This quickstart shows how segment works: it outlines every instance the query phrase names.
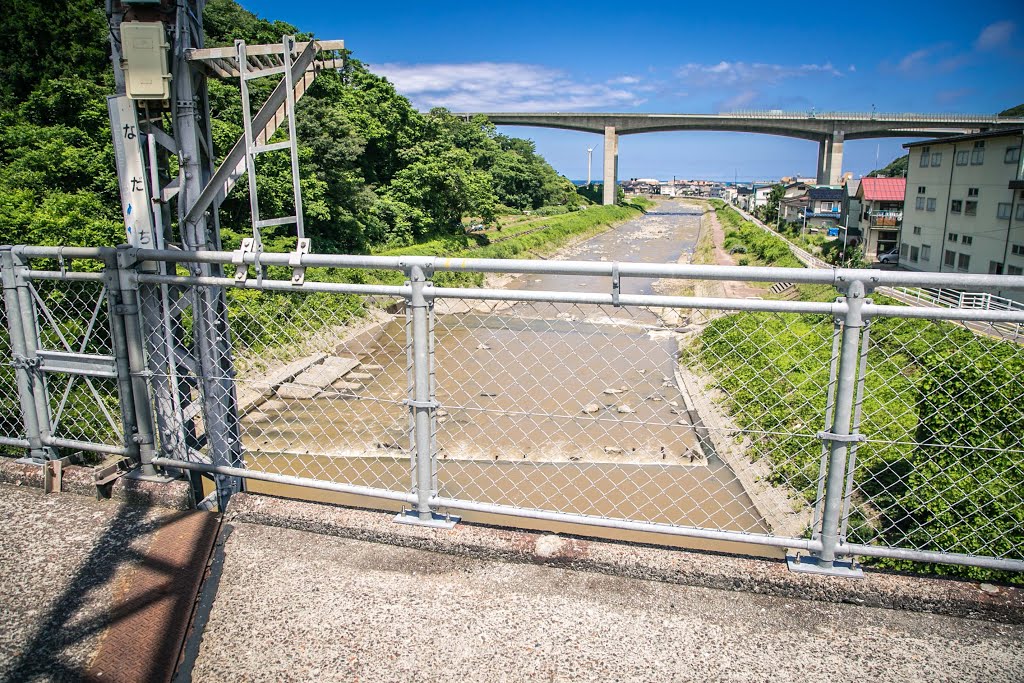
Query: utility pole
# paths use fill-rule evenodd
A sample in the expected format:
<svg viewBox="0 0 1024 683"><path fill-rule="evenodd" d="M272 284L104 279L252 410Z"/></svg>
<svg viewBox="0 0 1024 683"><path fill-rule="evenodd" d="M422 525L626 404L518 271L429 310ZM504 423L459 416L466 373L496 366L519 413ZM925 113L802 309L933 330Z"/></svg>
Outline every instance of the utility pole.
<svg viewBox="0 0 1024 683"><path fill-rule="evenodd" d="M245 43L237 40L235 48L204 48L203 11L207 0L106 0L116 91L108 102L128 246L142 249L221 250L219 207L241 176L249 174L254 250L261 250L260 226L295 223L299 238L303 238L294 121L294 101L303 94L319 68L342 66L335 51L343 49L343 41L321 41L300 45L287 35L279 45L248 46L258 61L248 58ZM142 284L139 288L142 334L145 341L162 457L238 468L244 467L226 297L221 285L183 288ZM291 149L295 216L260 221L252 157L266 148L268 138L287 120L290 136L286 146ZM213 141L207 83L208 75L240 79L246 132L230 150L218 168ZM284 75L256 116L250 116L246 82L266 74ZM232 493L242 490L241 478L215 474L216 504L223 510ZM121 263L143 274L176 275L175 262ZM186 263L191 277L224 277L220 264ZM172 157L178 164L175 178L170 175ZM309 248L308 240L299 239L298 251ZM329 59L316 59L321 51L331 51Z"/></svg>

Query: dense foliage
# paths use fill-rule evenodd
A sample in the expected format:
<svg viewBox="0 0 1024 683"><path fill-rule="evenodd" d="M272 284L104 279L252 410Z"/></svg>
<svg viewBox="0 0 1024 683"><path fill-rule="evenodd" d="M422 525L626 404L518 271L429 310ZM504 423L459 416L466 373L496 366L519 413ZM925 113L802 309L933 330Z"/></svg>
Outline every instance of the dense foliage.
<svg viewBox="0 0 1024 683"><path fill-rule="evenodd" d="M490 221L502 213L556 206L573 209L586 201L536 153L533 142L501 135L484 119L465 121L439 109L422 115L384 79L350 56L343 70L322 72L298 106L298 134L306 226L317 251L365 251L380 245L408 245L434 234L460 232L464 215ZM0 57L0 241L51 244L116 244L123 239L105 96L113 91L106 21L100 4L91 0L18 2L0 16L0 31L6 46ZM229 45L237 37L253 43L278 42L285 33L306 37L291 25L260 19L231 0L210 0L204 16L208 45ZM212 79L209 86L215 151L223 155L242 133L241 106L237 83ZM258 179L262 213L268 217L292 213L290 167L285 154L261 156ZM250 230L247 192L243 182L222 206L225 243L229 249ZM267 249L289 247L289 225L266 232ZM272 79L259 79L251 83L252 100L258 103L273 87Z"/></svg>
<svg viewBox="0 0 1024 683"><path fill-rule="evenodd" d="M909 154L905 154L895 159L883 168L874 170L867 174L870 177L888 177L895 178L904 177L907 175L909 160Z"/></svg>
<svg viewBox="0 0 1024 683"><path fill-rule="evenodd" d="M871 543L981 555L1017 555L1024 546L1024 472L1019 459L1024 446L1024 345L996 340L951 323L880 317L872 321L860 429L869 439L857 447L852 511L848 539L854 543ZM742 312L711 322L684 360L711 373L736 426L756 434L749 447L751 458L768 458L774 483L794 490L810 502L816 495L821 450L813 434L824 427L825 401L829 377L833 323L830 316ZM800 266L782 239L750 223L719 201L714 203L725 230L726 248L745 253L762 265ZM935 573L1021 582L1020 576L964 567L935 565L928 568ZM799 286L801 300L824 300L837 295L833 288ZM875 564L904 569L921 569L909 562L875 560ZM878 303L899 303L874 295Z"/></svg>

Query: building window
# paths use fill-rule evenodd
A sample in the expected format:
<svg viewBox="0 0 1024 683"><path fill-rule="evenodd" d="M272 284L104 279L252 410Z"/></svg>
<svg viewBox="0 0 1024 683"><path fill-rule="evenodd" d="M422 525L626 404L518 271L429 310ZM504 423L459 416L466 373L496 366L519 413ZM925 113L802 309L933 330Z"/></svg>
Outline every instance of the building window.
<svg viewBox="0 0 1024 683"><path fill-rule="evenodd" d="M958 254L957 270L961 272L968 272L970 265L970 255L964 253Z"/></svg>
<svg viewBox="0 0 1024 683"><path fill-rule="evenodd" d="M907 258L908 250L908 244L904 243L900 245L900 258L903 259Z"/></svg>
<svg viewBox="0 0 1024 683"><path fill-rule="evenodd" d="M1015 256L1024 256L1024 244L1011 244L1011 254Z"/></svg>
<svg viewBox="0 0 1024 683"><path fill-rule="evenodd" d="M973 236L964 234L961 238L961 244L969 246L973 244Z"/></svg>
<svg viewBox="0 0 1024 683"><path fill-rule="evenodd" d="M960 214L962 211L963 200L952 200L951 203L950 212Z"/></svg>
<svg viewBox="0 0 1024 683"><path fill-rule="evenodd" d="M967 150L963 150L956 153L956 165L961 166L967 166L969 159L969 153Z"/></svg>
<svg viewBox="0 0 1024 683"><path fill-rule="evenodd" d="M919 248L916 246L910 246L910 262L918 262L919 258Z"/></svg>
<svg viewBox="0 0 1024 683"><path fill-rule="evenodd" d="M926 192L926 186L918 186L917 191L918 194L925 194Z"/></svg>
<svg viewBox="0 0 1024 683"><path fill-rule="evenodd" d="M1018 266L1009 265L1007 268L1007 275L1015 275L1017 276L1024 275L1024 268Z"/></svg>
<svg viewBox="0 0 1024 683"><path fill-rule="evenodd" d="M954 267L956 259L956 253L950 250L946 250L944 253L944 265L950 267Z"/></svg>
<svg viewBox="0 0 1024 683"><path fill-rule="evenodd" d="M1021 147L1010 147L1006 149L1004 157L1004 163L1017 163L1020 159Z"/></svg>
<svg viewBox="0 0 1024 683"><path fill-rule="evenodd" d="M925 204L925 198L920 196L916 198L915 209L920 210L924 210Z"/></svg>
<svg viewBox="0 0 1024 683"><path fill-rule="evenodd" d="M994 261L990 261L989 265L988 274L992 274L1001 275L1003 272L1003 263Z"/></svg>
<svg viewBox="0 0 1024 683"><path fill-rule="evenodd" d="M931 249L930 245L921 245L920 257L922 261L930 261L930 249Z"/></svg>
<svg viewBox="0 0 1024 683"><path fill-rule="evenodd" d="M941 165L942 156L942 152L936 152L931 155L931 166L937 167Z"/></svg>
<svg viewBox="0 0 1024 683"><path fill-rule="evenodd" d="M927 211L936 211L936 198L927 198Z"/></svg>
<svg viewBox="0 0 1024 683"><path fill-rule="evenodd" d="M916 235L921 235L922 233L922 228L919 226L914 226L913 229L913 234Z"/></svg>
<svg viewBox="0 0 1024 683"><path fill-rule="evenodd" d="M976 188L968 188L968 192L967 196L970 197L978 197L979 195L979 188L974 187Z"/></svg>
<svg viewBox="0 0 1024 683"><path fill-rule="evenodd" d="M1024 203L1018 205L1016 211L1015 216L1016 220L1024 221Z"/></svg>
<svg viewBox="0 0 1024 683"><path fill-rule="evenodd" d="M984 160L985 143L984 141L978 141L974 143L971 158L971 165L982 165Z"/></svg>
<svg viewBox="0 0 1024 683"><path fill-rule="evenodd" d="M930 147L921 147L921 154L919 163L920 167L928 167L930 158Z"/></svg>
<svg viewBox="0 0 1024 683"><path fill-rule="evenodd" d="M947 236L947 241L952 242L957 242L959 238L959 237L958 233L949 233Z"/></svg>
<svg viewBox="0 0 1024 683"><path fill-rule="evenodd" d="M999 203L997 207L997 218L1002 219L1008 219L1011 217L1012 207L1011 203Z"/></svg>
<svg viewBox="0 0 1024 683"><path fill-rule="evenodd" d="M965 201L965 207L964 214L970 216L975 216L977 213L977 201Z"/></svg>

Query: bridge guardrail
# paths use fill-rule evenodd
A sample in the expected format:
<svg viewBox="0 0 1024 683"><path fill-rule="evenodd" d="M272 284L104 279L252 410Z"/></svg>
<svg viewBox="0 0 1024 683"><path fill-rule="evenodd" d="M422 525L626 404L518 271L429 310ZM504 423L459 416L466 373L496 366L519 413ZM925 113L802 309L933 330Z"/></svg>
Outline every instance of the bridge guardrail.
<svg viewBox="0 0 1024 683"><path fill-rule="evenodd" d="M113 450L154 468L244 479L252 486L302 486L401 509L403 521L444 526L454 513L487 514L625 531L650 540L662 534L791 548L805 555L802 567L850 571L849 556L1017 571L1024 569L1024 474L1024 346L977 335L947 321L1024 323L1024 311L878 305L869 296L880 286L942 287L953 283L949 275L863 270L696 266L598 262L458 260L428 258L119 250L112 280L110 250L79 250L73 263L55 268L58 250L15 247L17 280L49 282L54 292L117 281L122 291L137 291L138 308L115 295L110 340L127 439ZM195 348L189 307L217 296L227 296L234 372L207 377L179 349ZM635 279L659 281L659 290L710 280L834 286L838 297L824 300L749 299L632 293ZM468 287L471 278L494 273L515 274L523 287L548 276L579 276L577 290ZM225 466L205 436L219 426L235 430L241 458ZM142 367L120 347L117 320L134 324L146 353ZM220 264L230 271L223 277L182 276L180 267L199 260ZM974 286L1024 290L1024 277L969 276ZM81 294L64 298L67 324L94 319ZM232 409L212 416L199 398L226 388ZM145 411L157 416L157 452L145 451ZM326 269L298 284L291 274L296 266ZM47 372L38 366L17 368L30 385ZM363 285L341 281L341 269L363 271ZM101 426L107 420L98 405L81 414ZM16 417L28 428L37 393ZM100 450L108 441L83 432ZM152 315L160 309L177 313L176 319Z"/></svg>

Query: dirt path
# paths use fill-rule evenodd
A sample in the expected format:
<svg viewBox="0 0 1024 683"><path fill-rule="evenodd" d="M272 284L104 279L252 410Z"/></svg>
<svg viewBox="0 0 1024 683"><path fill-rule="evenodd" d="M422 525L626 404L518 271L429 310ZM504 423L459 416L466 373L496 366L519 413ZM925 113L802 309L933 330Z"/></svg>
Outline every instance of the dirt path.
<svg viewBox="0 0 1024 683"><path fill-rule="evenodd" d="M728 281L707 281L703 284L709 289L708 296L722 296L728 298L761 298L763 294L763 289L749 283ZM712 231L714 246L714 265L737 265L735 258L724 249L724 230L714 211L710 210L703 215L706 221L705 228L710 227Z"/></svg>

